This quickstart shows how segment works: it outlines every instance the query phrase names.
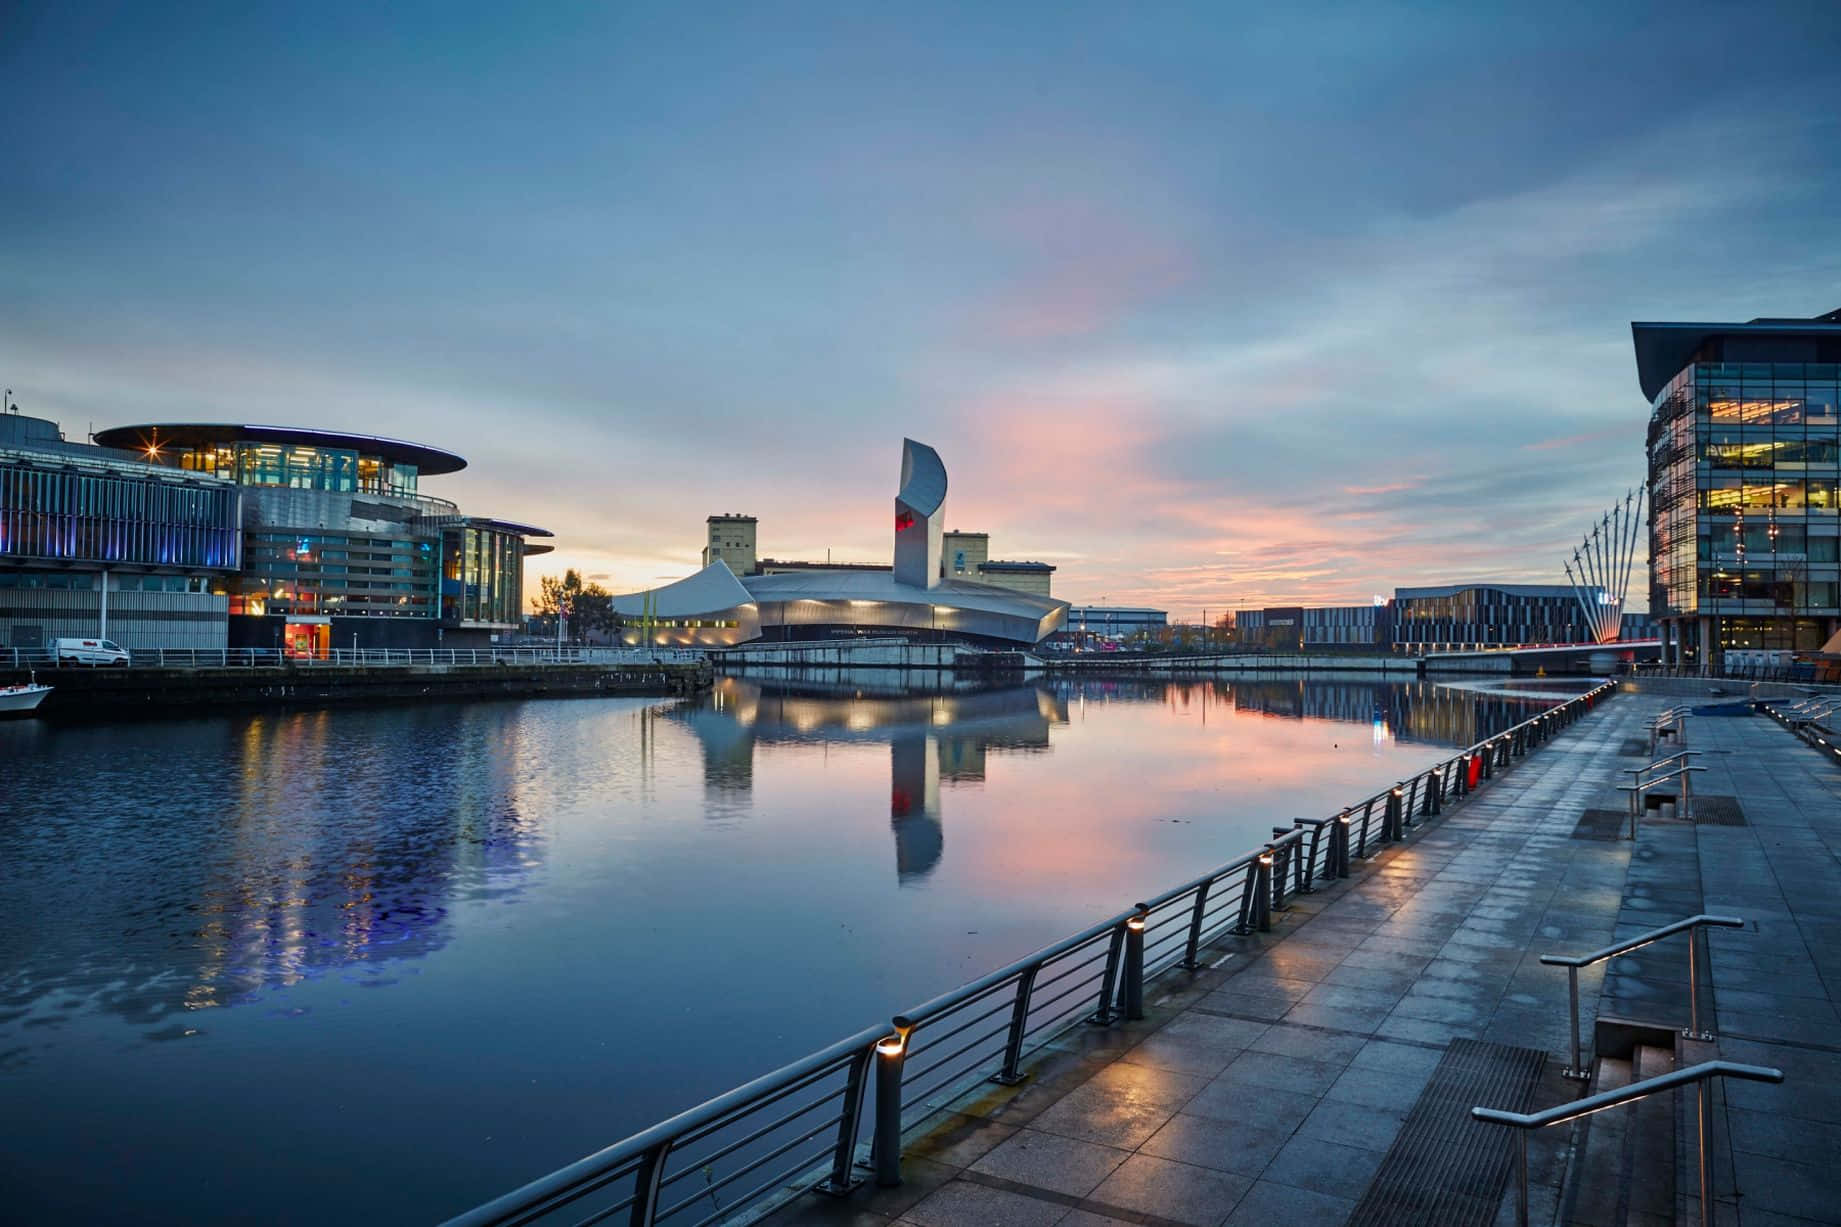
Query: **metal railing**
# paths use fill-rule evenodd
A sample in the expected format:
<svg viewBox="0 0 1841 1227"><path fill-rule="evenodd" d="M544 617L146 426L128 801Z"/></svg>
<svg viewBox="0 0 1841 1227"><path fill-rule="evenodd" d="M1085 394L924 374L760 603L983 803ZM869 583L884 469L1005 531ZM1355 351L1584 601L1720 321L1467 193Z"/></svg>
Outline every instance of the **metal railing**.
<svg viewBox="0 0 1841 1227"><path fill-rule="evenodd" d="M325 657L293 656L275 648L184 649L158 648L132 650L129 664L136 668L196 669L201 668L284 668L307 669L334 666L414 666L520 664L592 664L691 663L705 659L705 653L699 649L578 647L493 647L474 649L406 649L392 648L330 649ZM0 648L0 668L24 669L91 668L100 667L58 660L54 649Z"/></svg>
<svg viewBox="0 0 1841 1227"><path fill-rule="evenodd" d="M1685 732L1685 720L1691 710L1683 705L1665 709L1650 720L1648 727L1648 753L1654 755L1662 738L1671 737L1679 744Z"/></svg>
<svg viewBox="0 0 1841 1227"><path fill-rule="evenodd" d="M1584 955L1575 956L1546 954L1540 956L1541 964L1567 967L1571 1013L1571 1066L1562 1071L1564 1076L1576 1080L1584 1080L1590 1075L1583 1063L1581 1050L1578 975L1581 969L1628 953L1680 932L1690 932L1689 945L1689 1027L1683 1033L1686 1037L1705 1040L1713 1038L1712 1034L1701 1032L1699 1025L1699 944L1697 930L1704 927L1742 928L1746 923L1743 918L1705 914L1700 914L1655 929Z"/></svg>
<svg viewBox="0 0 1841 1227"><path fill-rule="evenodd" d="M1470 1116L1479 1121L1516 1128L1518 1187L1517 1222L1523 1227L1529 1224L1527 1144L1530 1132L1650 1097L1658 1093L1689 1085L1697 1085L1697 1150L1699 1170L1699 1216L1702 1227L1711 1227L1713 1219L1712 1173L1707 1154L1711 1125L1711 1078L1726 1077L1777 1084L1784 1082L1784 1074L1779 1069L1714 1060L1533 1113L1520 1113L1473 1105Z"/></svg>
<svg viewBox="0 0 1841 1227"><path fill-rule="evenodd" d="M622 1214L633 1227L663 1222L698 1227L744 1212L753 1217L807 1189L840 1194L859 1182L856 1169L872 1170L879 1184L900 1184L903 1134L984 1082L1012 1085L1024 1079L1024 1059L1074 1026L1141 1019L1145 982L1175 968L1197 969L1204 946L1226 935L1264 931L1292 897L1349 874L1351 861L1406 837L1416 818L1437 813L1586 714L1616 687L1602 683L1326 819L1295 820L1258 849L854 1036L453 1219L449 1227L531 1223L596 1192L618 1199L576 1220L587 1224ZM785 1170L721 1201L717 1195L778 1159ZM674 1202L661 1192L696 1173L703 1178ZM755 1114L803 1093L810 1095L769 1121ZM866 1151L858 1144L865 1117L874 1122Z"/></svg>
<svg viewBox="0 0 1841 1227"><path fill-rule="evenodd" d="M1643 794L1656 786L1676 780L1680 782L1676 817L1692 822L1692 774L1708 769L1683 763L1663 769L1661 773L1645 778L1645 773L1661 768L1666 764L1698 754L1696 751L1684 751L1640 768L1625 769L1634 776L1631 784L1617 786L1619 790L1629 794L1629 838L1634 840L1637 835L1638 822L1644 805Z"/></svg>

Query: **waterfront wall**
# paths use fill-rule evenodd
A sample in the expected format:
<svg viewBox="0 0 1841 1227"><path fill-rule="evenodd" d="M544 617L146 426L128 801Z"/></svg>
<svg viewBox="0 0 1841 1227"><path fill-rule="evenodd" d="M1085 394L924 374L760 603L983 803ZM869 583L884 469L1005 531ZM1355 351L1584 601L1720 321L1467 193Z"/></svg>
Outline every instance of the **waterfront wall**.
<svg viewBox="0 0 1841 1227"><path fill-rule="evenodd" d="M38 671L38 680L55 686L38 710L46 718L97 719L130 718L181 713L196 716L228 708L277 708L394 702L446 702L506 698L687 695L709 687L712 673L706 664L626 664L622 665L544 664L519 665L337 666L213 669L64 668ZM26 680L23 671L0 671L0 684Z"/></svg>

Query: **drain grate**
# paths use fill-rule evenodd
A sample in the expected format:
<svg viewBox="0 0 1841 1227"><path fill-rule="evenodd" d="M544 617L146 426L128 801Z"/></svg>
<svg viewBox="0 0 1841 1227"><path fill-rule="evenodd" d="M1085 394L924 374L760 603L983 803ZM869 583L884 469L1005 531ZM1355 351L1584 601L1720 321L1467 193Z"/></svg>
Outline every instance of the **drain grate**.
<svg viewBox="0 0 1841 1227"><path fill-rule="evenodd" d="M1641 757L1646 759L1650 756L1647 739L1637 738L1629 738L1622 741L1618 754L1625 757Z"/></svg>
<svg viewBox="0 0 1841 1227"><path fill-rule="evenodd" d="M1586 809L1571 836L1571 839L1612 841L1622 839L1628 827L1628 815L1626 811L1603 809Z"/></svg>
<svg viewBox="0 0 1841 1227"><path fill-rule="evenodd" d="M1444 1057L1406 1119L1362 1199L1348 1220L1350 1227L1410 1227L1429 1223L1448 1227L1490 1227L1497 1219L1498 1207L1511 1175L1515 1140L1508 1128L1474 1121L1468 1113L1475 1104L1522 1112L1529 1109L1546 1055L1540 1051L1460 1038L1452 1040Z"/></svg>
<svg viewBox="0 0 1841 1227"><path fill-rule="evenodd" d="M1694 821L1699 824L1730 826L1747 826L1748 822L1738 799L1734 796L1696 794L1692 799L1692 809Z"/></svg>

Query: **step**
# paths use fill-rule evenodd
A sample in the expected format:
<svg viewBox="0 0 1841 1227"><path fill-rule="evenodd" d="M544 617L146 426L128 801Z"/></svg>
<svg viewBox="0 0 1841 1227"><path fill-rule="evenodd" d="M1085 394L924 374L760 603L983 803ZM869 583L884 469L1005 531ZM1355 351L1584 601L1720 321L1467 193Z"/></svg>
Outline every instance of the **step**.
<svg viewBox="0 0 1841 1227"><path fill-rule="evenodd" d="M1676 1132L1678 1091L1668 1091L1651 1097L1624 1110L1632 1115L1632 1128L1626 1139L1628 1163L1625 1223L1672 1222L1676 1211ZM1635 1077L1638 1082L1671 1072L1678 1067L1674 1047L1645 1044L1637 1047Z"/></svg>

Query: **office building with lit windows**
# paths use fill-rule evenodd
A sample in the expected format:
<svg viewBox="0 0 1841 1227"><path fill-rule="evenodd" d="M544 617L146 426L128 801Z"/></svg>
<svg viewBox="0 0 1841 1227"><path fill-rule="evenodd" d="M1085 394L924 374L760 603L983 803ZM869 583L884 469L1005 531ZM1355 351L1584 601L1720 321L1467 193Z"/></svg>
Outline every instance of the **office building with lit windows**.
<svg viewBox="0 0 1841 1227"><path fill-rule="evenodd" d="M1837 484L1841 476L1841 310L1811 319L1757 319L1744 323L1632 323L1639 382L1651 409L1647 438L1651 515L1650 612L1660 633L1666 662L1717 668L1725 652L1736 650L1816 650L1841 627Z"/></svg>
<svg viewBox="0 0 1841 1227"><path fill-rule="evenodd" d="M0 647L45 650L55 638L104 638L132 651L155 647L222 649L226 644L226 584L240 566L240 490L232 481L214 476L173 471L127 452L66 440L56 423L15 412L0 413Z"/></svg>
<svg viewBox="0 0 1841 1227"><path fill-rule="evenodd" d="M227 485L241 495L242 558L238 571L222 580L230 646L278 647L295 656L325 656L331 647L483 647L522 627L524 557L550 549L527 539L552 535L537 527L463 513L453 502L422 493L422 479L457 472L467 465L460 455L427 445L386 438L288 427L229 424L163 423L117 427L97 433L97 443L135 455L166 472Z"/></svg>

